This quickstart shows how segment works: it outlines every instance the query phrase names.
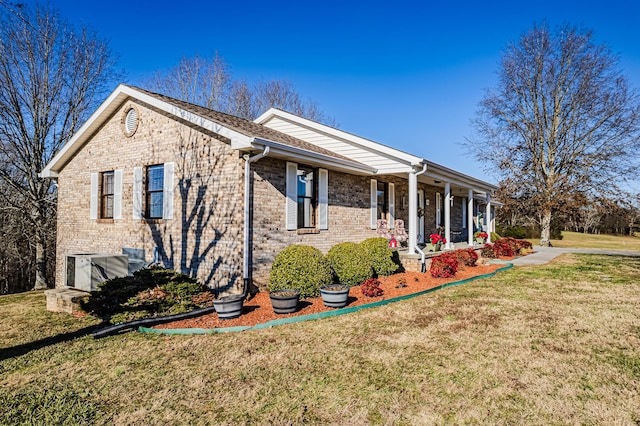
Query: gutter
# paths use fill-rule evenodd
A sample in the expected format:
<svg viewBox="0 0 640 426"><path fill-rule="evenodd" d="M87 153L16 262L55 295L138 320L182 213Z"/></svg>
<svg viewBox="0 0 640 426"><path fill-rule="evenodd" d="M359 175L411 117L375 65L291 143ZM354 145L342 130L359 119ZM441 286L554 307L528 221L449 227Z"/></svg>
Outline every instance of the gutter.
<svg viewBox="0 0 640 426"><path fill-rule="evenodd" d="M245 159L244 182L244 207L243 254L243 285L244 283L243 293L244 299L247 296L251 282L251 277L249 261L250 253L250 235L249 231L250 225L250 171L250 164L268 155L270 150L270 146L265 146L262 152L250 157L247 153L242 157Z"/></svg>
<svg viewBox="0 0 640 426"><path fill-rule="evenodd" d="M421 256L421 272L424 273L426 272L426 265L425 254L423 250L419 248L417 243L416 242L415 248ZM416 178L420 175L425 173L427 170L427 162L423 163L423 169L415 174Z"/></svg>

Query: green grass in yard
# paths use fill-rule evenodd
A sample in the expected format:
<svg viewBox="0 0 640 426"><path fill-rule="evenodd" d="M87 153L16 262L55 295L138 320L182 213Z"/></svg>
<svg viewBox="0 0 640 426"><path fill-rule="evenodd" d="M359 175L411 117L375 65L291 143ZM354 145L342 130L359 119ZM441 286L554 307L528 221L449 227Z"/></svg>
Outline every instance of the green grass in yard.
<svg viewBox="0 0 640 426"><path fill-rule="evenodd" d="M244 424L479 424L636 424L640 419L640 283L640 259L614 256L564 255L549 265L513 268L492 278L452 287L410 300L339 317L235 334L184 336L169 336L129 333L96 341L87 335L39 347L12 357L2 356L15 347L81 329L96 323L44 312L44 295L37 293L0 297L0 323L12 332L12 337L0 336L0 424Z"/></svg>
<svg viewBox="0 0 640 426"><path fill-rule="evenodd" d="M598 234L589 234L567 231L562 232L563 240L551 240L552 246L562 248L589 248L605 250L622 251L640 251L640 237L632 236L622 236ZM540 239L528 239L534 246L539 244Z"/></svg>

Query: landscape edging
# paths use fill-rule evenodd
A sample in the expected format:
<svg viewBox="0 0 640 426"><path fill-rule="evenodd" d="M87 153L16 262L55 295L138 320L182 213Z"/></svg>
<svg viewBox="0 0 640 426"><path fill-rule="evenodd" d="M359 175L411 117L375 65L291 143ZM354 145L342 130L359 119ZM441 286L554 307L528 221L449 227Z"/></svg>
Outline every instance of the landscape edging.
<svg viewBox="0 0 640 426"><path fill-rule="evenodd" d="M366 309L382 306L392 303L409 299L423 295L445 288L464 284L473 281L490 277L498 273L509 269L515 266L511 263L506 263L504 267L499 268L495 271L487 274L483 274L462 280L443 284L432 288L409 294L366 304L316 313L272 320L252 326L243 326L227 327L211 329L194 328L172 329L157 329L146 327L139 327L138 331L144 333L151 333L173 335L207 334L237 332L252 330L257 330L282 325L337 316L351 313Z"/></svg>

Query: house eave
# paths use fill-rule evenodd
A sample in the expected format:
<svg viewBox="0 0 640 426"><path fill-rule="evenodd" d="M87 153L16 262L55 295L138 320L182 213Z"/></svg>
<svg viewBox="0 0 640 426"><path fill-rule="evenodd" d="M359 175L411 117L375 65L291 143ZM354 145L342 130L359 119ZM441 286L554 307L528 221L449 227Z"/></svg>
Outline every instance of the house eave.
<svg viewBox="0 0 640 426"><path fill-rule="evenodd" d="M252 144L252 149L260 149L264 146L270 146L270 156L275 157L279 157L299 161L305 161L331 169L364 175L372 175L376 173L376 169L366 165L359 163L311 151L260 138L254 138L254 144Z"/></svg>

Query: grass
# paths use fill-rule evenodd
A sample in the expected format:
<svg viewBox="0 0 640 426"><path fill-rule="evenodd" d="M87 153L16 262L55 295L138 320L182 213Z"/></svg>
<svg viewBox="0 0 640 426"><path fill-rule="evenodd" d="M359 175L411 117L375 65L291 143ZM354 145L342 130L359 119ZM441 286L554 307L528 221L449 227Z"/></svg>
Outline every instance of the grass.
<svg viewBox="0 0 640 426"><path fill-rule="evenodd" d="M640 420L640 292L640 258L567 254L544 266L514 268L492 278L452 287L418 298L344 316L242 333L213 335L169 336L132 333L95 340L87 335L43 345L37 342L91 327L96 321L46 313L42 292L0 297L0 407L0 424L302 424L442 424L446 423L537 424L637 424ZM23 349L36 342L31 351Z"/></svg>
<svg viewBox="0 0 640 426"><path fill-rule="evenodd" d="M623 236L599 234L588 234L566 231L562 232L563 240L551 240L553 246L561 248L589 248L605 250L630 251L635 251L640 252L640 237L632 236ZM539 239L528 239L535 245L539 244Z"/></svg>

